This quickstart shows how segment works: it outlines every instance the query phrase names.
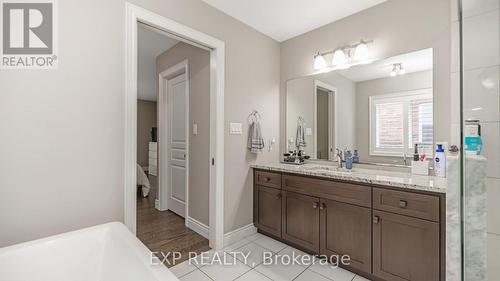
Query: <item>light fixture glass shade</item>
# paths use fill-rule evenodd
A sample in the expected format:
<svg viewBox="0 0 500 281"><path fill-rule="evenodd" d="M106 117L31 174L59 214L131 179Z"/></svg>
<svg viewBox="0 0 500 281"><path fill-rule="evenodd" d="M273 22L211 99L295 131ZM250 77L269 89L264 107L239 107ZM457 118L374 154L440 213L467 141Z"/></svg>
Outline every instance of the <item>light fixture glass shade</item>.
<svg viewBox="0 0 500 281"><path fill-rule="evenodd" d="M368 48L366 43L362 42L360 44L356 46L355 52L354 55L354 59L358 61L362 61L368 59L369 57L369 53Z"/></svg>
<svg viewBox="0 0 500 281"><path fill-rule="evenodd" d="M395 77L397 75L396 66L397 65L394 65L392 71L390 72L390 76L393 77Z"/></svg>
<svg viewBox="0 0 500 281"><path fill-rule="evenodd" d="M345 65L347 61L346 58L344 51L341 49L339 49L335 51L333 56L332 63L335 66L340 66Z"/></svg>
<svg viewBox="0 0 500 281"><path fill-rule="evenodd" d="M406 72L406 70L402 67L404 66L400 65L399 68L398 74L400 75L404 75Z"/></svg>
<svg viewBox="0 0 500 281"><path fill-rule="evenodd" d="M326 62L323 56L324 55L319 54L315 56L314 61L314 69L317 70L321 69L326 67Z"/></svg>

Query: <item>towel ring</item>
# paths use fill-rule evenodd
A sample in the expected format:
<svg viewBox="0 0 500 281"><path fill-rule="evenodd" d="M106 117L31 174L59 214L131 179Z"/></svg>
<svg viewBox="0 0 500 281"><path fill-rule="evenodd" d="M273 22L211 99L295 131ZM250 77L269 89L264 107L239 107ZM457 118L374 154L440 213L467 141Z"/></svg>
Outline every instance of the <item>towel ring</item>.
<svg viewBox="0 0 500 281"><path fill-rule="evenodd" d="M253 110L248 116L248 121L250 124L256 122L256 121L260 121L261 117L261 116L257 110Z"/></svg>

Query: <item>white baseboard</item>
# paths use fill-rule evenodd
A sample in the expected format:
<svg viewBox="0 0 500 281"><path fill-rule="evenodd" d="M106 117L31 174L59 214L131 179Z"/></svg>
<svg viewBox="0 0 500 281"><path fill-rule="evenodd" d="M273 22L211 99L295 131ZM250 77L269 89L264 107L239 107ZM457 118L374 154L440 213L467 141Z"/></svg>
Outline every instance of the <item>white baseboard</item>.
<svg viewBox="0 0 500 281"><path fill-rule="evenodd" d="M224 247L225 247L234 243L257 232L257 228L255 227L253 223L247 225L227 233L224 236Z"/></svg>
<svg viewBox="0 0 500 281"><path fill-rule="evenodd" d="M186 226L192 230L199 234L207 239L209 239L209 227L193 218L189 217L187 217L186 220Z"/></svg>

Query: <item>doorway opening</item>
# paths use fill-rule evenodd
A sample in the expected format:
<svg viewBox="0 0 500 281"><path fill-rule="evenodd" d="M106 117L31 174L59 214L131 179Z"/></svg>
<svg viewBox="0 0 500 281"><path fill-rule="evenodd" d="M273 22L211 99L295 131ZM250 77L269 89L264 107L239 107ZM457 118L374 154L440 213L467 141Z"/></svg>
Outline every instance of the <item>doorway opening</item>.
<svg viewBox="0 0 500 281"><path fill-rule="evenodd" d="M220 250L223 246L223 183L224 153L223 135L224 117L223 113L224 57L224 43L209 36L126 2L127 31L126 36L127 57L126 70L125 199L125 224L153 252L182 252L183 258L180 262L188 257L187 252L202 252L211 248Z"/></svg>

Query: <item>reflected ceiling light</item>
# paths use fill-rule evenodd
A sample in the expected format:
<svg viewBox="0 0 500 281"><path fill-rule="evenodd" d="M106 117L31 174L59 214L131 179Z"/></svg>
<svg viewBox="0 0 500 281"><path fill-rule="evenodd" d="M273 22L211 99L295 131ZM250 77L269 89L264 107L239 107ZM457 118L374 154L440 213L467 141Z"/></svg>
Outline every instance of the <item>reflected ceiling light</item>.
<svg viewBox="0 0 500 281"><path fill-rule="evenodd" d="M403 75L407 72L406 71L403 67L402 64L399 64L399 69L398 73L399 75Z"/></svg>
<svg viewBox="0 0 500 281"><path fill-rule="evenodd" d="M323 56L323 55L318 52L318 53L314 58L314 69L317 70L321 69L326 67L326 62Z"/></svg>
<svg viewBox="0 0 500 281"><path fill-rule="evenodd" d="M390 72L390 76L393 77L397 76L397 71L396 66L394 63L392 71Z"/></svg>
<svg viewBox="0 0 500 281"><path fill-rule="evenodd" d="M496 83L493 79L489 78L487 78L482 80L481 79L481 83L483 87L487 89L491 89L495 88L496 84Z"/></svg>
<svg viewBox="0 0 500 281"><path fill-rule="evenodd" d="M395 63L394 65L393 63L393 68L391 72L390 71L390 76L393 77L400 75L404 75L406 72L407 71L403 68L402 63Z"/></svg>
<svg viewBox="0 0 500 281"><path fill-rule="evenodd" d="M355 47L354 58L356 60L361 61L365 60L369 58L369 53L368 49L367 44L365 41L361 40L361 42Z"/></svg>
<svg viewBox="0 0 500 281"><path fill-rule="evenodd" d="M345 65L347 61L344 51L342 49L338 49L333 53L332 65L336 66L340 66Z"/></svg>

